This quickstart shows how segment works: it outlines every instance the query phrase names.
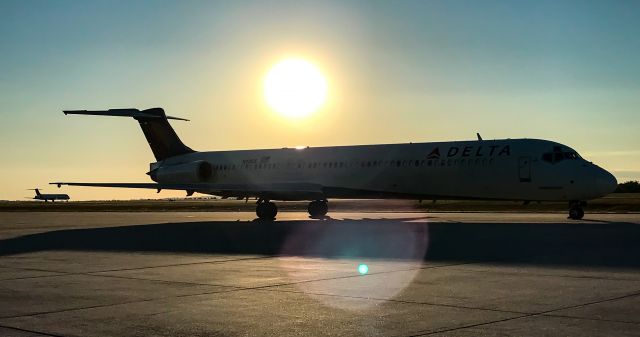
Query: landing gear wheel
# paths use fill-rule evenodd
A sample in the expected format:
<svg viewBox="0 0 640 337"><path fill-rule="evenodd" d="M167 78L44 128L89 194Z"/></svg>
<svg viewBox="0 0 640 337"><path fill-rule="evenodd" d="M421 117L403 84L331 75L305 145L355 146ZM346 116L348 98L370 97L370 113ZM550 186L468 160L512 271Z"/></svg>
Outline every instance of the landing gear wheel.
<svg viewBox="0 0 640 337"><path fill-rule="evenodd" d="M277 214L277 206L272 202L261 202L257 204L256 210L256 214L260 219L265 220L273 220Z"/></svg>
<svg viewBox="0 0 640 337"><path fill-rule="evenodd" d="M582 219L584 216L584 210L580 207L574 207L569 210L569 219L578 220Z"/></svg>
<svg viewBox="0 0 640 337"><path fill-rule="evenodd" d="M310 202L308 206L308 211L311 217L314 218L321 218L325 216L327 214L328 210L328 204L326 200L317 200Z"/></svg>
<svg viewBox="0 0 640 337"><path fill-rule="evenodd" d="M569 204L569 214L568 219L578 220L582 219L584 216L584 207L586 206L586 202L582 201L571 201Z"/></svg>

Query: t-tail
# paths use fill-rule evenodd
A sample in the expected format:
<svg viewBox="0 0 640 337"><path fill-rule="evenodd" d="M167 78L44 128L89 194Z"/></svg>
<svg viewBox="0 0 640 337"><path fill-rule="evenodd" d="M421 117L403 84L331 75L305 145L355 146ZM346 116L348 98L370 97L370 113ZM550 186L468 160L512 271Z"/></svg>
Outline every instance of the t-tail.
<svg viewBox="0 0 640 337"><path fill-rule="evenodd" d="M40 193L38 188L35 188L30 190L36 191L35 192L37 196L41 195L41 193Z"/></svg>
<svg viewBox="0 0 640 337"><path fill-rule="evenodd" d="M158 161L171 157L195 152L181 141L167 120L170 119L188 121L182 118L167 116L162 108L154 108L143 110L130 108L126 109L90 110L65 110L63 114L110 116L131 117L137 120L156 159Z"/></svg>

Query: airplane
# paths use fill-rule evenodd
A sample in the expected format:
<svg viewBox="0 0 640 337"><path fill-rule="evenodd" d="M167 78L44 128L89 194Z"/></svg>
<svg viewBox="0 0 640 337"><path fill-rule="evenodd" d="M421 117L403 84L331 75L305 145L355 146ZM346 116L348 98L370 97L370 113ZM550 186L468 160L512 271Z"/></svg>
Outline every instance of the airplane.
<svg viewBox="0 0 640 337"><path fill-rule="evenodd" d="M443 200L461 199L531 201L568 201L570 219L583 219L586 201L604 196L614 191L617 185L615 177L604 169L584 159L572 148L556 142L538 139L515 139L483 140L478 133L478 140L418 143L318 147L303 147L271 149L203 152L195 151L183 143L169 124L169 120L187 120L183 118L167 116L161 107L142 110L130 108L103 110L64 110L64 115L86 115L132 117L137 120L156 159L150 166L149 175L153 183L52 182L56 185L154 189L185 190L189 197L195 192L230 198L244 199L257 198L256 213L259 219L271 220L276 217L277 207L273 200L288 201L309 201L308 210L311 218L324 218L328 211L328 200L333 198Z"/></svg>
<svg viewBox="0 0 640 337"><path fill-rule="evenodd" d="M46 202L51 199L51 202L55 202L55 200L64 200L68 201L70 199L69 195L65 194L44 194L40 193L39 188L34 188L36 189L31 189L29 190L34 190L36 194L33 198L34 199L39 200L43 200Z"/></svg>

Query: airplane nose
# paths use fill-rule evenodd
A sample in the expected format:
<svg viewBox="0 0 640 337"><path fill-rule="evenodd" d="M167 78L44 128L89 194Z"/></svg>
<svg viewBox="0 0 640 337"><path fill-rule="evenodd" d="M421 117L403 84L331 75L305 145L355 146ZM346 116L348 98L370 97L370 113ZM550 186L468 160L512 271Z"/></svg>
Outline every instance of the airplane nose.
<svg viewBox="0 0 640 337"><path fill-rule="evenodd" d="M612 174L602 168L601 171L598 175L596 179L596 186L598 190L598 194L603 196L611 193L615 191L617 187L617 180Z"/></svg>

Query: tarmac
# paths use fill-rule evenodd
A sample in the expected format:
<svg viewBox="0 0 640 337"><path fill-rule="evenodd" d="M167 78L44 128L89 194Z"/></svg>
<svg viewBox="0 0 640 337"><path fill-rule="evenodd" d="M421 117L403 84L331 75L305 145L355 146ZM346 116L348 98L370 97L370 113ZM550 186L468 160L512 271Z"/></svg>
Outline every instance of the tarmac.
<svg viewBox="0 0 640 337"><path fill-rule="evenodd" d="M471 213L330 213L331 218L313 221L303 212L281 212L275 222L258 221L252 212L0 212L0 336L487 336L640 336L640 214L587 214L584 221L568 221L565 214Z"/></svg>

